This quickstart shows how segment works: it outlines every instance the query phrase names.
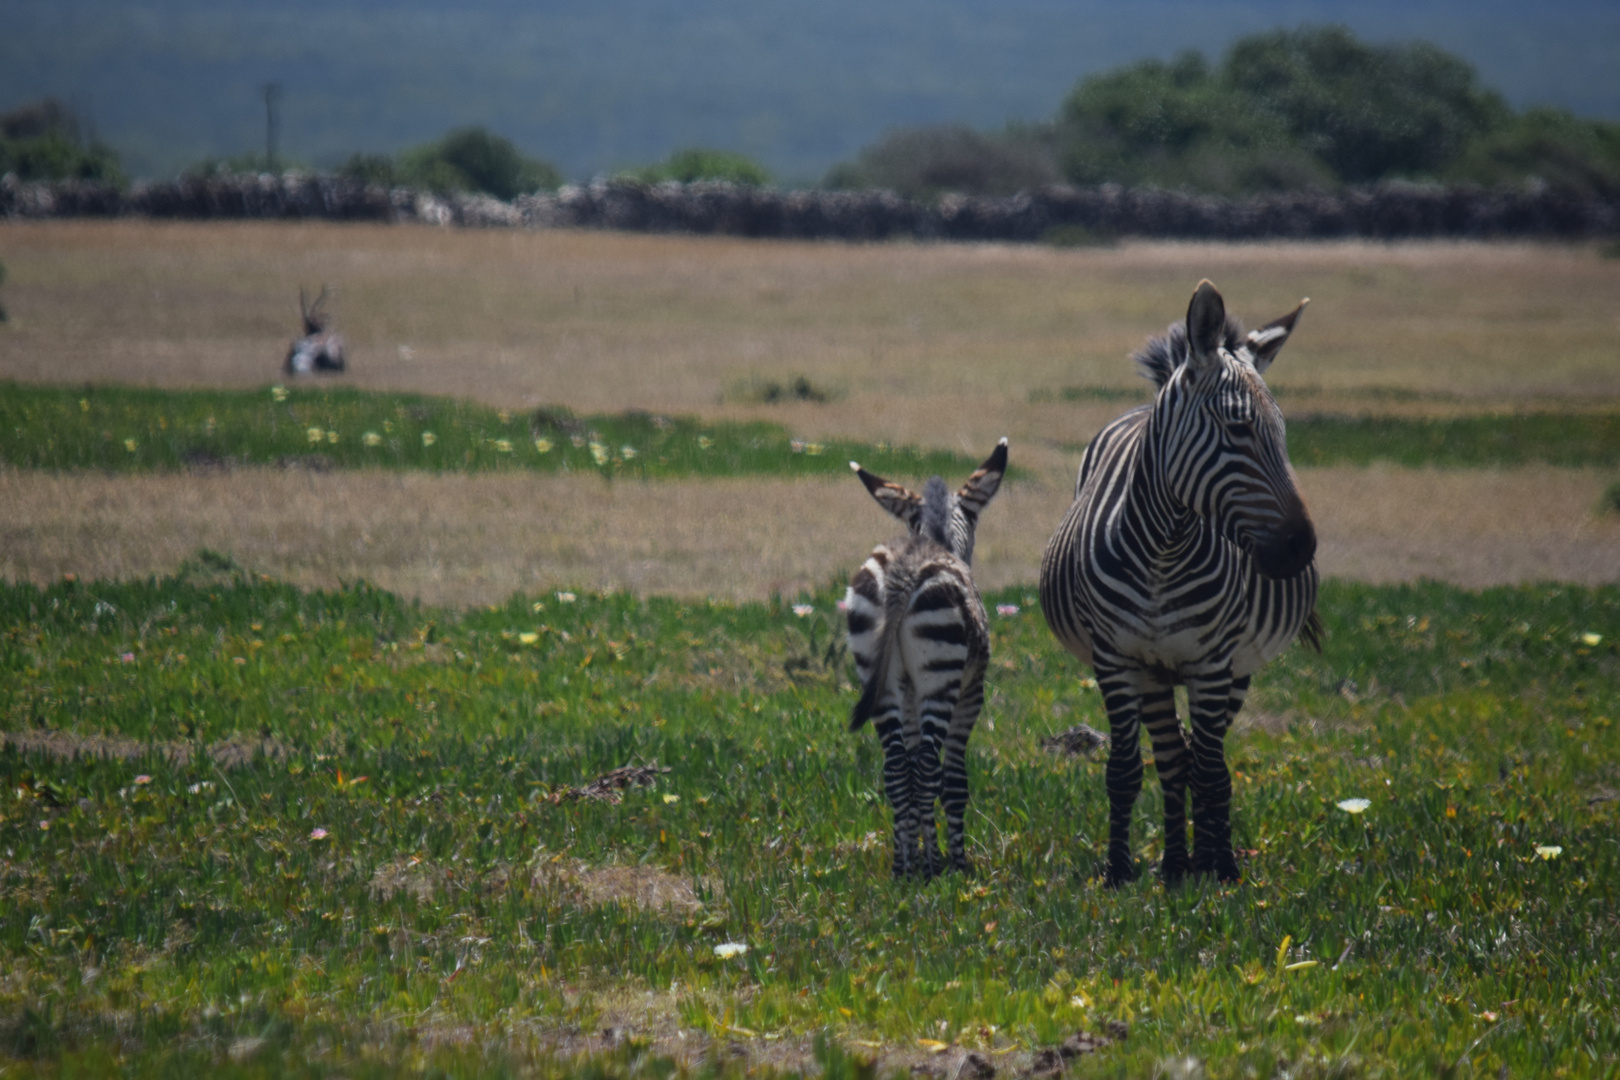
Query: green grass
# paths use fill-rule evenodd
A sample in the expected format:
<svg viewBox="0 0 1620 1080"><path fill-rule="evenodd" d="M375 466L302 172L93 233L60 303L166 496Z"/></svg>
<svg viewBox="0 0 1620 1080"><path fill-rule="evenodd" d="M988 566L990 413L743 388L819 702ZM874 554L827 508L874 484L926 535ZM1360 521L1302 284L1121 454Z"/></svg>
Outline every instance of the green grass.
<svg viewBox="0 0 1620 1080"><path fill-rule="evenodd" d="M911 1046L920 1036L999 1048L1044 1046L1113 1018L1131 1022L1129 1041L1072 1067L1080 1075L1148 1075L1166 1058L1200 1057L1212 1075L1613 1075L1620 1066L1620 731L1620 590L1544 587L1467 592L1444 586L1325 586L1326 654L1291 651L1258 679L1249 710L1274 720L1228 739L1236 786L1234 841L1250 855L1243 885L1162 891L1151 879L1160 840L1152 779L1136 816L1144 881L1113 893L1094 880L1107 828L1101 763L1051 757L1036 740L1079 720L1105 727L1097 693L1055 647L1025 589L986 598L1024 609L995 619L990 703L972 744L971 879L891 882L876 739L843 730L852 695L831 590L810 597L807 617L784 601L735 607L618 595L535 596L464 614L426 609L366 586L308 595L205 554L173 580L0 588L0 729L122 736L148 748L125 761L0 750L0 1061L9 1075L226 1073L659 1076L674 1065L633 1051L569 1063L544 1051L544 1036L595 1030L617 1002L657 997L677 1025L769 1047L768 1037L824 1032L859 1055L859 1039ZM547 870L576 863L654 866L691 880L704 907L680 914L583 901ZM618 804L550 801L547 795L633 761L673 770ZM204 752L229 740L272 748L233 767ZM850 1076L854 1062L823 1050L829 1075ZM1372 800L1361 817L1337 809L1347 796ZM746 956L717 959L722 941L748 943Z"/></svg>
<svg viewBox="0 0 1620 1080"><path fill-rule="evenodd" d="M1306 415L1287 420L1288 453L1295 466L1364 465L1381 462L1411 467L1427 466L1469 468L1544 464L1567 467L1620 465L1620 413L1530 413L1430 418L1378 416ZM1127 389L1069 388L1064 391L1063 401L1146 401L1146 396Z"/></svg>
<svg viewBox="0 0 1620 1080"><path fill-rule="evenodd" d="M0 462L22 468L140 471L228 465L303 465L313 467L445 471L500 470L589 471L642 478L746 475L812 475L844 472L852 457L880 474L953 476L973 471L978 461L947 452L840 442L822 444L794 439L783 426L765 422L711 422L643 413L575 417L563 408L513 414L455 399L339 388L270 387L251 391L182 391L111 387L62 388L0 382Z"/></svg>

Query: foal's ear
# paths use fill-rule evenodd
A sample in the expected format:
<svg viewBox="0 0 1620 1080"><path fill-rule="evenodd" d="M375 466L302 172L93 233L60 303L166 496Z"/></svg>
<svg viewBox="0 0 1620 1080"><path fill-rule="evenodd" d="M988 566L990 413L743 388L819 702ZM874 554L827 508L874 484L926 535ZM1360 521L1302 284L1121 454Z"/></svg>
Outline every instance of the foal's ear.
<svg viewBox="0 0 1620 1080"><path fill-rule="evenodd" d="M1264 374L1293 332L1304 309L1309 302L1309 298L1304 298L1292 312L1248 333L1245 340L1258 373Z"/></svg>
<svg viewBox="0 0 1620 1080"><path fill-rule="evenodd" d="M909 530L915 531L922 509L922 500L921 496L896 483L890 482L862 468L857 462L851 461L850 466L879 505L906 524Z"/></svg>
<svg viewBox="0 0 1620 1080"><path fill-rule="evenodd" d="M1187 317L1187 336L1189 344L1189 364L1196 368L1205 367L1216 358L1222 345L1226 324L1226 316L1223 297L1211 282L1205 278L1198 286L1190 302Z"/></svg>
<svg viewBox="0 0 1620 1080"><path fill-rule="evenodd" d="M964 484L957 494L964 510L975 516L980 513L997 492L1007 467L1008 441L1004 436L990 455Z"/></svg>

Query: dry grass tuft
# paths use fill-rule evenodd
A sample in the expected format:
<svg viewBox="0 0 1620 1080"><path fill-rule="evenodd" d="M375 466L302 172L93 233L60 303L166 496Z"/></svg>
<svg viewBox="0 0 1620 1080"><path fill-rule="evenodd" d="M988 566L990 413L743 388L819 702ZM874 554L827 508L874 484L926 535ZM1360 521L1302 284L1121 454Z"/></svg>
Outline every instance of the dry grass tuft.
<svg viewBox="0 0 1620 1080"><path fill-rule="evenodd" d="M288 747L277 740L239 735L202 747L192 743L173 741L145 741L118 735L35 729L0 733L0 745L14 748L20 753L40 753L55 759L97 758L130 761L152 756L160 757L174 764L187 764L199 749L215 764L222 768L233 769L247 765L260 758L273 761L284 761L288 755Z"/></svg>
<svg viewBox="0 0 1620 1080"><path fill-rule="evenodd" d="M704 907L693 885L688 879L651 865L614 865L592 866L583 862L541 863L535 874L536 885L560 889L579 904L591 906L625 904L648 911L684 915L696 913Z"/></svg>

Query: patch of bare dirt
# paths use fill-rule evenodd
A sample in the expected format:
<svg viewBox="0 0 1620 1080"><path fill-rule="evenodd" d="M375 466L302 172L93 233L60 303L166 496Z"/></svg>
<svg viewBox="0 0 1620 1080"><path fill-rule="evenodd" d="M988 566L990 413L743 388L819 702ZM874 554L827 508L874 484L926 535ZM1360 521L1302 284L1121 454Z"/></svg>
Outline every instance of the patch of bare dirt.
<svg viewBox="0 0 1620 1080"><path fill-rule="evenodd" d="M691 880L654 866L590 865L581 861L542 862L535 870L536 884L559 889L582 906L625 904L651 912L690 916L704 908Z"/></svg>
<svg viewBox="0 0 1620 1080"><path fill-rule="evenodd" d="M0 577L44 584L71 572L83 579L127 579L172 573L201 547L229 552L243 565L305 587L328 588L359 579L428 603L462 606L503 602L515 593L574 587L745 601L789 594L846 578L877 542L893 534L893 522L850 479L725 479L613 484L585 476L293 473L271 469L240 469L231 474L115 476L0 470ZM1558 579L1591 585L1620 581L1620 515L1596 511L1614 473L1603 469L1421 470L1376 467L1301 470L1301 482L1319 529L1318 565L1323 575L1382 583L1431 578L1469 587ZM974 573L985 590L1034 582L1046 542L1073 497L1067 463L1007 485L980 525ZM697 671L671 668L661 679L763 678L761 663L734 664L735 650L698 642L691 660L710 660Z"/></svg>

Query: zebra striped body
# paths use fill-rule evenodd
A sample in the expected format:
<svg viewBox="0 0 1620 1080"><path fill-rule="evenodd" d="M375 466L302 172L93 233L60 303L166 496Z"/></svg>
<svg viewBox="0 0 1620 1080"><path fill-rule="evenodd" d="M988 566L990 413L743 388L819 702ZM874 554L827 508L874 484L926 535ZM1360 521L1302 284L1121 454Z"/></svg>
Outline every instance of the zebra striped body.
<svg viewBox="0 0 1620 1080"><path fill-rule="evenodd" d="M931 478L922 497L853 466L878 502L908 524L910 535L875 549L852 580L845 602L850 650L855 658L863 694L850 714L852 731L872 720L884 749L884 789L894 811L894 876L938 874L945 864L939 849L935 803L944 805L950 866L967 872L964 832L968 792L966 745L983 704L983 680L989 657L988 619L969 567L978 515L994 495L1006 467L1006 439L991 456L958 493L951 494L939 478Z"/></svg>
<svg viewBox="0 0 1620 1080"><path fill-rule="evenodd" d="M1239 876L1230 843L1230 780L1224 758L1224 736L1245 698L1252 674L1301 634L1316 643L1315 534L1286 455L1282 417L1261 377L1294 327L1301 309L1247 335L1227 316L1219 294L1205 281L1192 299L1186 328L1176 326L1137 355L1138 364L1160 387L1154 403L1132 410L1101 431L1084 454L1074 502L1045 552L1041 582L1043 611L1058 641L1095 670L1113 731L1107 781L1111 807L1107 880L1116 885L1136 876L1128 837L1132 809L1142 783L1140 728L1148 730L1165 802L1165 852L1160 874L1172 884L1190 870L1234 881ZM1194 845L1190 863L1186 843L1186 793L1190 782L1194 798ZM1177 716L1172 688L1187 687L1190 732Z"/></svg>

